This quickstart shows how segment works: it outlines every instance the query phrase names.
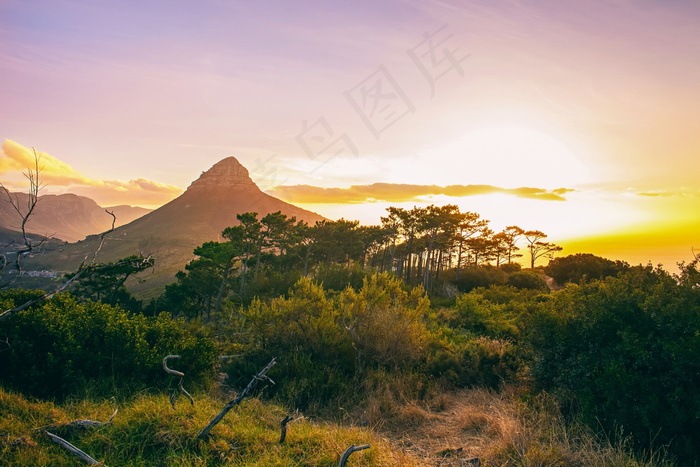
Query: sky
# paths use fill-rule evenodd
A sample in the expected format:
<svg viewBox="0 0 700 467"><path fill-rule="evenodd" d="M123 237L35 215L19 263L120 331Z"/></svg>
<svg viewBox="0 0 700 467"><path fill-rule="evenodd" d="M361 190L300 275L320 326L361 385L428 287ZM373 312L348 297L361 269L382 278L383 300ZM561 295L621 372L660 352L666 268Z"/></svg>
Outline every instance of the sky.
<svg viewBox="0 0 700 467"><path fill-rule="evenodd" d="M0 181L11 190L23 190L22 172L33 160L32 147L42 156L45 193L72 192L91 197L102 205L129 204L154 208L179 195L200 173L227 156L236 156L263 191L333 219L346 218L377 225L389 206L455 204L490 220L495 231L512 224L543 231L568 254L584 251L633 262L672 265L692 258L691 248L700 248L700 3L695 0L508 0L278 1L270 0L140 1L2 0L0 8Z"/></svg>

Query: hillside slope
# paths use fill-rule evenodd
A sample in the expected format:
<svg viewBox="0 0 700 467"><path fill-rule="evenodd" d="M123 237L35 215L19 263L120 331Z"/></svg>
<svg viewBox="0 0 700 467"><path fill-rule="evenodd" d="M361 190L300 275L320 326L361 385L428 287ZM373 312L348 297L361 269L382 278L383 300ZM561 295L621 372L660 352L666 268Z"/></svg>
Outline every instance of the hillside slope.
<svg viewBox="0 0 700 467"><path fill-rule="evenodd" d="M130 255L151 255L155 260L155 267L130 284L130 289L142 297L149 298L161 293L163 285L174 281L174 274L193 258L193 249L207 241L218 241L224 228L238 224L236 215L245 212L257 212L261 217L269 213L280 211L286 215L311 224L323 220L322 216L282 201L261 191L249 176L248 171L233 157L229 157L216 164L194 181L182 195L163 206L128 224L118 228L107 236L97 259L98 262L111 262ZM35 268L69 271L76 269L86 256L90 258L100 243L100 235L93 235L80 242L66 246L59 251L36 259Z"/></svg>

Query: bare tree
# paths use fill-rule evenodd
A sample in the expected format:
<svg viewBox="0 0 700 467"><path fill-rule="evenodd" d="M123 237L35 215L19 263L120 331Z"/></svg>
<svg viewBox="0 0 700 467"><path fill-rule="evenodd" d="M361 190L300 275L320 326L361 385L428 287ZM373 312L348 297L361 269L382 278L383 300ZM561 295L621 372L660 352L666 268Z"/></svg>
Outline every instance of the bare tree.
<svg viewBox="0 0 700 467"><path fill-rule="evenodd" d="M23 257L30 255L33 250L41 245L46 239L45 237L36 243L29 238L27 232L27 223L35 209L39 199L39 192L45 186L40 183L40 173L43 167L40 167L40 158L35 149L33 147L34 161L34 168L29 167L23 174L28 181L29 185L26 202L22 202L18 193L13 194L0 182L0 188L6 196L11 207L20 216L20 227L23 244L18 250L14 262L17 273L16 277L5 283L0 285L0 288L8 287L20 277L22 273L22 261ZM0 272L11 263L4 254L0 260Z"/></svg>

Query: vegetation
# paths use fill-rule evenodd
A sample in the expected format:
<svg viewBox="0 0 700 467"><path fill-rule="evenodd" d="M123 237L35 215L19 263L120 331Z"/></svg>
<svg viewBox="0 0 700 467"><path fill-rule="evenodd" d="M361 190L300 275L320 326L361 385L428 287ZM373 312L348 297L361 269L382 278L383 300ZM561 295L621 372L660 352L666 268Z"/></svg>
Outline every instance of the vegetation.
<svg viewBox="0 0 700 467"><path fill-rule="evenodd" d="M567 283L579 283L584 280L602 279L609 276L614 276L623 271L629 269L629 264L621 261L614 261L587 253L579 253L560 258L554 258L544 269L545 273L550 276L559 284L563 285Z"/></svg>
<svg viewBox="0 0 700 467"><path fill-rule="evenodd" d="M685 466L698 461L697 437L700 432L700 396L695 389L700 383L700 296L697 286L697 260L685 267L682 277L674 277L662 270L650 266L634 268L615 277L570 287L554 295L537 313L530 324L529 333L535 354L533 376L539 387L556 392L564 403L574 403L586 421L592 425L598 424L610 433L620 428L632 435L640 447L648 447L648 443L668 446Z"/></svg>
<svg viewBox="0 0 700 467"><path fill-rule="evenodd" d="M288 413L283 408L251 399L232 412L215 428L215 435L202 442L193 442L193 437L221 407L221 402L205 395L195 394L195 405L183 404L173 410L166 395L141 395L119 406L119 411L111 423L96 429L72 427L67 424L76 420L106 420L116 407L110 400L98 402L79 400L62 404L30 400L20 395L0 389L0 465L77 466L77 458L51 441L44 431L55 433L106 465L135 466L213 466L217 465L240 466L337 466L341 455L351 444L371 444L371 449L354 454L351 459L351 465L382 467L419 465L415 459L391 447L386 441L367 429L340 426L336 424L320 423L298 418L289 424L288 433L284 444L280 444L280 422Z"/></svg>
<svg viewBox="0 0 700 467"><path fill-rule="evenodd" d="M61 294L34 307L16 313L2 324L2 334L5 340L4 348L0 352L0 382L3 386L37 397L64 398L68 396L125 396L146 388L167 388L171 378L162 370L161 362L165 355L177 353L182 355L182 371L186 373L188 384L201 385L210 377L217 353L214 341L205 335L204 330L173 319L167 313L150 318L97 302L80 303L69 294ZM21 291L14 289L0 294L0 305L7 308L42 293Z"/></svg>
<svg viewBox="0 0 700 467"><path fill-rule="evenodd" d="M105 462L168 465L334 465L348 438L334 427L300 423L298 445L277 446L272 433L285 411L254 399L234 412L205 444L192 444L191 438L220 410L221 402L207 396L226 387L240 390L273 356L280 362L269 374L275 381L263 394L286 407L329 419L365 424L399 438L398 431L446 417L451 397L502 397L499 414L473 414L461 404L463 430L487 438L473 454L494 465L607 465L698 464L700 453L694 442L700 432L700 398L693 394L700 381L700 302L698 260L682 265L680 275L582 254L552 260L545 268L534 268L536 261L560 251L542 232L511 226L496 234L480 216L449 206L406 209L390 208L381 226L364 227L353 221L321 222L312 227L278 212L259 218L255 212L238 215L239 224L223 230L221 242L206 242L194 250L195 257L157 299L144 308L124 288L124 279L153 265L138 257L86 270L70 294L62 293L0 319L0 382L4 388L32 396L64 401L83 399L104 412L104 400L114 396L136 413L95 432L76 435L83 446L103 454ZM11 462L37 463L53 447L33 432L40 417L21 425L7 425L3 454ZM185 386L201 391L196 404L173 411L162 399L176 384L162 368L162 357L178 353L177 369L186 375ZM362 465L411 465L416 462L384 446L381 453L362 454ZM43 293L9 289L0 294L0 304L6 311ZM38 411L47 410L18 394L2 393L13 410L33 403ZM530 269L513 262L521 245L529 255ZM368 439L369 432L353 431L356 445ZM552 292L548 276L565 287ZM507 411L508 421L495 421Z"/></svg>

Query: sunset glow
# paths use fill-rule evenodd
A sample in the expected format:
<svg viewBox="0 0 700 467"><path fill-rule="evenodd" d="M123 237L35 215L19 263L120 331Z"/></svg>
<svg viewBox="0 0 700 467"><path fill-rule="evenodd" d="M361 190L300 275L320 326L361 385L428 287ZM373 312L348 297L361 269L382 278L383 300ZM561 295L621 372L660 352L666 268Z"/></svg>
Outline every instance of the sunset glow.
<svg viewBox="0 0 700 467"><path fill-rule="evenodd" d="M511 225L544 231L569 254L583 251L633 262L673 264L691 258L691 248L700 249L700 66L700 5L696 2L535 1L529 2L446 1L314 2L205 2L194 4L57 1L11 1L0 4L0 182L13 191L25 189L22 173L33 160L33 147L41 154L46 194L69 192L91 197L101 205L128 204L155 208L180 195L199 174L227 156L234 156L249 170L251 178L267 193L333 219L357 219L366 224L378 224L387 207L452 203L490 219L495 229Z"/></svg>

